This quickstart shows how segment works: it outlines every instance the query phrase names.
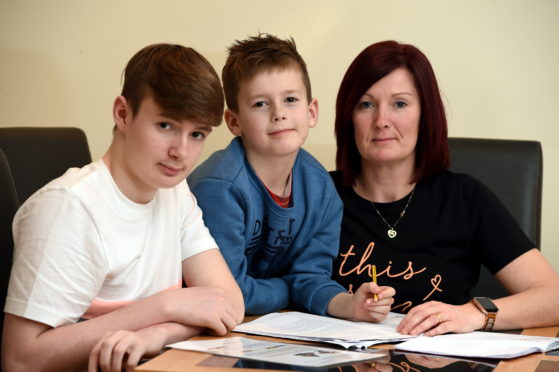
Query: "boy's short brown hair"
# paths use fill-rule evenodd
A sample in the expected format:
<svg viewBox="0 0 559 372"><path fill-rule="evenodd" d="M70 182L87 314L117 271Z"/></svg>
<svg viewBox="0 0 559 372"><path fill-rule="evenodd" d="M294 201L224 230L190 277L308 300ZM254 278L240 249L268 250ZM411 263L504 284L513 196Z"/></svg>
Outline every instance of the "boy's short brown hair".
<svg viewBox="0 0 559 372"><path fill-rule="evenodd" d="M224 107L224 96L219 78L215 70L205 58L193 49L182 45L164 44L154 44L141 49L131 58L123 72L124 81L121 95L125 97L130 104L134 115L138 113L142 100L151 94L156 104L171 118L181 120L186 119L213 126L217 126L221 123Z"/></svg>
<svg viewBox="0 0 559 372"><path fill-rule="evenodd" d="M310 102L312 97L310 80L306 65L303 59L297 51L293 38L283 40L269 34L260 34L242 41L236 40L228 49L228 57L222 72L222 76L223 84L227 106L230 110L238 112L238 103L237 98L241 81L249 80L264 70L283 69L293 67L297 68L301 71L307 95L308 102Z"/></svg>

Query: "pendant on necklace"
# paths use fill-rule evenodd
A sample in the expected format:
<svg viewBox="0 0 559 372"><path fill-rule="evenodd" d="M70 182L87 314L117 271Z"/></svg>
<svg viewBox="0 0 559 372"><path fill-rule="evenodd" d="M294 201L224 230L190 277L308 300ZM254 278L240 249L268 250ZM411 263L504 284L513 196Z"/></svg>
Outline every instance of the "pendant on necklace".
<svg viewBox="0 0 559 372"><path fill-rule="evenodd" d="M388 236L391 238L392 238L396 237L397 233L393 228L390 228L387 232Z"/></svg>

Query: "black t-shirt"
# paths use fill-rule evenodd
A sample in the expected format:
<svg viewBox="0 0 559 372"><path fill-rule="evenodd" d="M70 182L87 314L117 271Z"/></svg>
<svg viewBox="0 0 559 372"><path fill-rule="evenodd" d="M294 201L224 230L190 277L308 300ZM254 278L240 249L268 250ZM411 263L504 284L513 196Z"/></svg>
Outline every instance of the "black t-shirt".
<svg viewBox="0 0 559 372"><path fill-rule="evenodd" d="M463 304L471 299L471 290L477 282L481 263L485 264L491 272L495 273L519 256L535 247L500 201L488 188L470 176L447 171L428 180L418 182L412 199L404 216L395 228L398 236L391 238L387 235L388 227L381 219L370 202L356 194L352 187L342 187L342 173L337 171L331 174L344 205L339 254L334 263L333 278L350 291L355 291L361 284L370 280L369 271L372 264L376 264L378 284L395 287L396 293L392 311L406 312L412 307L424 302L435 300L453 304ZM403 199L389 203L375 203L374 205L389 224L393 225L404 208L410 195L406 195Z"/></svg>

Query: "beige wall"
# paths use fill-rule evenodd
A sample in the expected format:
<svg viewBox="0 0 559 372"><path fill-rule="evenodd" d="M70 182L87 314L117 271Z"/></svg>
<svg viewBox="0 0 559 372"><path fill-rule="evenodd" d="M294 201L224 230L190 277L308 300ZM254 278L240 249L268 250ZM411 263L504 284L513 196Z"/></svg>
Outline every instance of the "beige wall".
<svg viewBox="0 0 559 372"><path fill-rule="evenodd" d="M111 140L111 104L120 89L120 74L127 60L141 47L154 42L175 42L189 45L201 52L220 70L225 58L225 49L232 41L260 31L272 33L282 37L293 36L308 65L315 95L320 103L321 117L319 126L312 130L306 147L315 154L327 168L332 169L334 153L333 118L335 95L345 69L358 52L371 43L386 39L393 39L417 45L426 53L435 68L446 102L451 136L459 136L537 140L542 142L545 162L542 251L558 271L559 268L559 159L559 0L424 0L420 1L328 0L236 0L173 1L101 0L97 1L77 0L0 0L0 126L78 126L86 131L94 159L101 156ZM223 125L209 139L203 157L226 144L231 137Z"/></svg>

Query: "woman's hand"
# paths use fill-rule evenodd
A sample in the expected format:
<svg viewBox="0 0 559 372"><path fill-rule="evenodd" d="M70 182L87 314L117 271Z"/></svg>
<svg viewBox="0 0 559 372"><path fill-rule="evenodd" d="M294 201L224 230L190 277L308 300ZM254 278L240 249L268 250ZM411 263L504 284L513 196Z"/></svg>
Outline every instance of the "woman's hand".
<svg viewBox="0 0 559 372"><path fill-rule="evenodd" d="M392 304L394 301L395 290L391 287L383 286L381 287L372 282L366 282L361 285L353 295L352 302L353 314L353 318L357 320L373 322L379 322L384 320L387 316ZM376 294L377 299L374 298Z"/></svg>
<svg viewBox="0 0 559 372"><path fill-rule="evenodd" d="M415 335L424 334L427 336L433 336L451 332L456 333L462 333L469 332L481 329L485 322L485 315L482 313L470 302L463 305L451 305L436 301L431 301L419 305L412 308L406 316L400 323L397 328L400 333L410 335Z"/></svg>

